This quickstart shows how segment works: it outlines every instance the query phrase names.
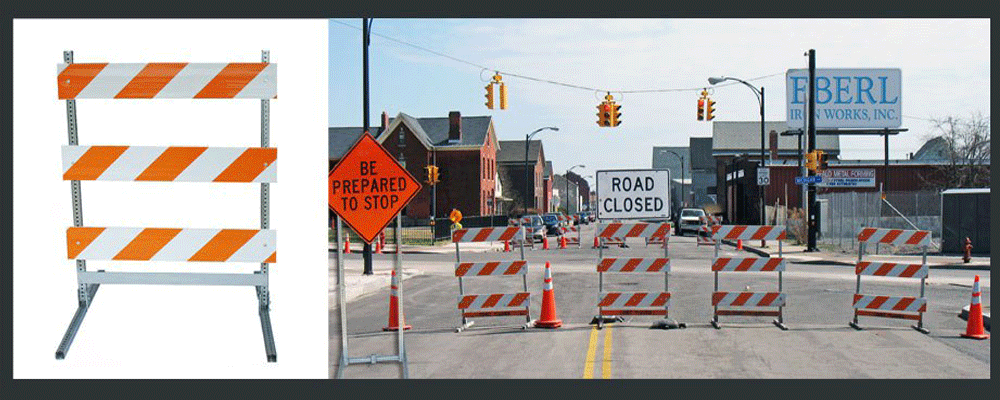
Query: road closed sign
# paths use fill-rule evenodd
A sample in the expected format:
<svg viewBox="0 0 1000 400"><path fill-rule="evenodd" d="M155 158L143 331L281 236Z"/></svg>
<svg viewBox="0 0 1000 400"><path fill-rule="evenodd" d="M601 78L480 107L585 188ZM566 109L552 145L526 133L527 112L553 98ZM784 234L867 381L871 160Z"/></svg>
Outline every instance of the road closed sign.
<svg viewBox="0 0 1000 400"><path fill-rule="evenodd" d="M371 243L399 211L408 204L421 188L420 183L407 171L371 135L366 133L357 141L328 175L329 207L338 215L367 242Z"/></svg>
<svg viewBox="0 0 1000 400"><path fill-rule="evenodd" d="M597 171L597 186L596 186L598 218L606 219L670 218L670 179L669 170L663 169L650 170L609 170Z"/></svg>

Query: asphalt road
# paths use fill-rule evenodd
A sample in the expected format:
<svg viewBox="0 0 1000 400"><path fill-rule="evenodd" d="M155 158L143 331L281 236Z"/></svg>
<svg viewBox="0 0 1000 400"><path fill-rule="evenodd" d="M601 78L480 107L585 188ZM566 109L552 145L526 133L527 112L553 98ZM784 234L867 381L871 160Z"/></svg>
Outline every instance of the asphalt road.
<svg viewBox="0 0 1000 400"><path fill-rule="evenodd" d="M458 286L454 273L455 252L404 255L404 268L422 270L422 274L404 280L403 293L406 322L414 327L405 336L410 378L990 378L990 340L978 341L960 338L966 323L957 316L962 306L969 304L973 275L983 276L983 306L990 306L989 271L931 270L926 289L928 308L924 323L930 330L929 336L909 328L910 321L861 316L862 332L848 327L855 282L854 267L788 264L782 289L788 296L784 319L789 331L782 331L770 323L771 317L720 317L722 330L711 327L713 278L710 268L713 247L696 245L693 237L670 238L670 317L687 325L686 329L648 329L658 317L634 316L599 330L589 324L596 312L598 286L597 249L527 250L531 318L540 316L543 264L549 260L553 269L556 305L563 327L556 329L522 328L524 317L478 318L470 329L455 333L461 321L456 305ZM351 357L396 354L396 334L381 331L387 322L388 288L359 297L348 304L348 346ZM720 275L720 290L777 290L776 273L729 273ZM607 274L605 290L639 291L663 289L663 274ZM919 292L919 281L865 277L862 289L865 293L912 296ZM398 364L350 365L344 371L344 378L395 378L401 376ZM520 279L481 278L467 281L466 293L484 293L522 290ZM331 293L330 342L331 378L339 366L341 341L338 309ZM629 249L606 248L604 257L662 257L662 249L631 242ZM510 252L463 252L461 261L511 260L520 257L518 251ZM376 269L391 269L391 255L376 255ZM360 254L349 254L346 262L360 269ZM583 243L592 243L592 226L585 226ZM723 254L737 255L732 247L722 246Z"/></svg>

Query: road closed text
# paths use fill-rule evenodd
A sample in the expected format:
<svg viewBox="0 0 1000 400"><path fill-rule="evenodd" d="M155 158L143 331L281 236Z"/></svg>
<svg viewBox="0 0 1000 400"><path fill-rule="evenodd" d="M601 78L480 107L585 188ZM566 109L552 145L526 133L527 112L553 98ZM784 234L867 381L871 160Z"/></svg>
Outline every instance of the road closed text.
<svg viewBox="0 0 1000 400"><path fill-rule="evenodd" d="M599 171L598 187L599 213L600 218L636 218L667 217L669 212L669 196L668 192L669 178L666 170L638 170L636 171Z"/></svg>

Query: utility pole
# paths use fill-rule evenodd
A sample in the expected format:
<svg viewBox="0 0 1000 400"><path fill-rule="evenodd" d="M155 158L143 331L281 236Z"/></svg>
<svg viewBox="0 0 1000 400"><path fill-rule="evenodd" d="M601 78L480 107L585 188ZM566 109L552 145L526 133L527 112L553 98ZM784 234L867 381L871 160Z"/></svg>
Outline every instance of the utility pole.
<svg viewBox="0 0 1000 400"><path fill-rule="evenodd" d="M812 152L816 150L815 104L815 91L816 87L815 78L815 50L811 48L808 52L809 79L808 128L808 151ZM816 202L816 189L814 183L808 183L808 196L807 201L808 207L808 222L807 226L808 234L807 247L806 251L813 252L818 251L816 243L817 237L818 209ZM810 170L808 176L815 176L815 171Z"/></svg>
<svg viewBox="0 0 1000 400"><path fill-rule="evenodd" d="M363 36L362 40L363 54L363 132L368 133L370 128L369 123L369 80L368 57L368 47L370 39L370 24L369 19L363 17ZM365 242L363 246L363 258L364 266L363 275L373 275L372 256L372 247L370 243Z"/></svg>

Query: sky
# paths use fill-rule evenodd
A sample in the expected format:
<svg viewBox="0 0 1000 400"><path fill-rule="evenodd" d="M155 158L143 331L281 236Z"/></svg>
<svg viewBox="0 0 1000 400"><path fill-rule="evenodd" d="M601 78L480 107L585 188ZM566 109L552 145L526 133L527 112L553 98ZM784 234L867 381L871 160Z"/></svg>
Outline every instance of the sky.
<svg viewBox="0 0 1000 400"><path fill-rule="evenodd" d="M377 127L382 110L393 116L401 112L417 117L446 117L449 111L460 111L463 116L492 115L499 140L518 140L539 127L556 126L560 131L543 131L534 137L542 140L546 156L559 174L572 165L585 164L584 177L600 169L651 168L652 146L687 146L689 137L711 137L712 122L696 121L696 102L702 87L708 87L716 103L715 121L759 121L759 106L753 91L742 85L710 88L707 77L724 75L745 79L768 76L750 83L764 87L766 121L786 120L785 71L809 66L805 52L815 48L817 68L900 68L902 72L902 108L904 133L890 138L890 159L900 159L917 150L936 131L928 119L952 116L967 118L977 112L990 117L990 24L988 19L504 19L374 19L372 32L490 68L486 70L373 35L369 49L370 77L370 124ZM336 19L329 24L329 126L359 126L363 125L361 19ZM621 125L615 128L598 127L596 112L604 93L505 76L509 100L508 110L486 109L484 87L493 69L586 87L612 90L695 89L687 91L614 94L621 107ZM841 137L841 159L882 159L884 150L881 137Z"/></svg>

